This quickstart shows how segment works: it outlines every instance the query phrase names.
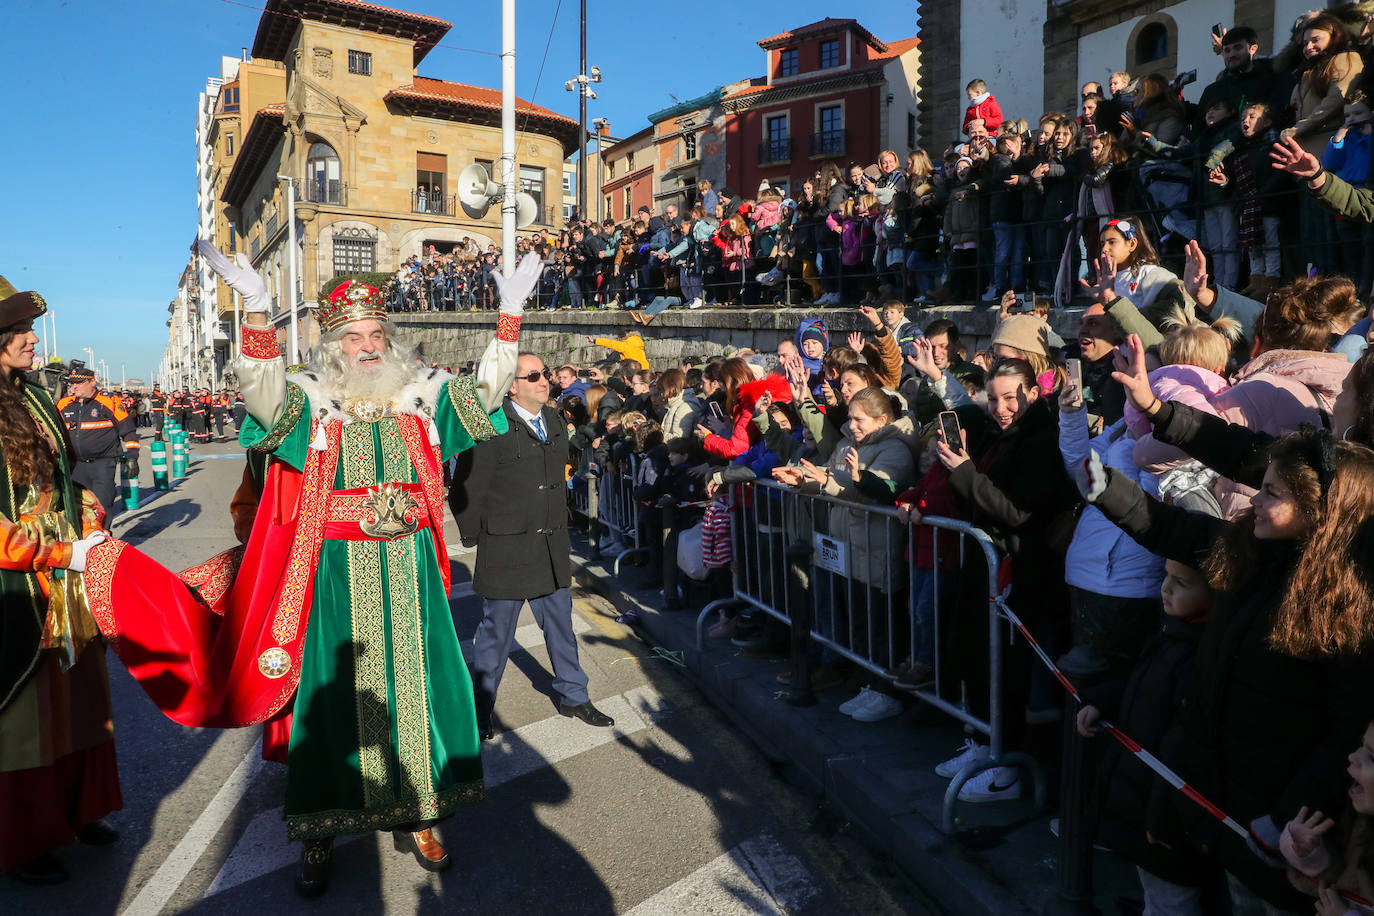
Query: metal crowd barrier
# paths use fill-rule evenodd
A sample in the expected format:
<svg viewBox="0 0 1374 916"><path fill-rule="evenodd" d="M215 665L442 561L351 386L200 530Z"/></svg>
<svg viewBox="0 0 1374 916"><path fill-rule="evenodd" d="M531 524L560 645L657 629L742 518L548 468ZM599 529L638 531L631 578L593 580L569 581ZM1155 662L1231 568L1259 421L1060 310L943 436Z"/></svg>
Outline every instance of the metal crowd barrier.
<svg viewBox="0 0 1374 916"><path fill-rule="evenodd" d="M634 483L639 464L638 456L630 456L628 466L613 474L603 472L588 474L584 477L587 489L581 490L575 486L569 488L569 509L588 519L590 540L599 553L599 526L603 526L627 544L614 556L613 571L618 576L621 562L628 556L648 553L647 538L653 533L641 532L638 523L638 504L633 497Z"/></svg>
<svg viewBox="0 0 1374 916"><path fill-rule="evenodd" d="M987 738L991 752L986 760L969 764L951 780L943 801L943 830L953 834L959 790L975 774L995 766L1018 766L1031 776L1038 810L1046 806L1046 784L1042 768L1028 753L1003 749L1004 717L1024 713L1002 707L1003 652L1014 634L999 610L998 577L1002 556L987 534L964 521L930 516L908 525L891 506L857 504L819 494L808 494L768 480L737 486L732 495L733 596L707 604L697 619L697 647L703 648L706 619L721 606L743 602L785 623L805 621L808 640L891 682L895 680L894 668L905 659L917 659L918 637L907 586L917 578L915 536L919 527L935 528L956 538L960 567L968 550L981 551L987 568L986 599L988 635L989 706L986 720L969 713L959 677L946 677L941 631L954 595L942 601L942 580L957 574L940 570L944 537L936 535L933 561L934 623L934 678L923 686L905 691ZM799 565L807 588L787 588ZM959 688L958 698L945 693Z"/></svg>

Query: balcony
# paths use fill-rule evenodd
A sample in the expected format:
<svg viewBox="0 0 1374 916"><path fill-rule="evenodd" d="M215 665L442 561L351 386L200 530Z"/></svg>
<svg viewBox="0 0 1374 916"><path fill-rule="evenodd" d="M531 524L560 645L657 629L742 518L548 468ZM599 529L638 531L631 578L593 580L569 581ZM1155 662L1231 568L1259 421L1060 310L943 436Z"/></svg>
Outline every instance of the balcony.
<svg viewBox="0 0 1374 916"><path fill-rule="evenodd" d="M824 157L841 155L845 154L847 146L847 129L831 129L812 134L810 138L810 155L814 157Z"/></svg>
<svg viewBox="0 0 1374 916"><path fill-rule="evenodd" d="M297 199L308 202L326 204L343 205L344 201L345 187L341 180L335 179L329 180L321 179L315 180L305 179L297 184Z"/></svg>
<svg viewBox="0 0 1374 916"><path fill-rule="evenodd" d="M768 140L760 143L758 147L758 160L760 165L789 162L791 160L792 146L791 138Z"/></svg>
<svg viewBox="0 0 1374 916"><path fill-rule="evenodd" d="M456 195L448 195L424 193L417 189L410 192L411 212L448 216L452 217L458 214L458 201Z"/></svg>
<svg viewBox="0 0 1374 916"><path fill-rule="evenodd" d="M274 213L267 219L265 237L270 239L275 236L279 228L279 219L278 214Z"/></svg>

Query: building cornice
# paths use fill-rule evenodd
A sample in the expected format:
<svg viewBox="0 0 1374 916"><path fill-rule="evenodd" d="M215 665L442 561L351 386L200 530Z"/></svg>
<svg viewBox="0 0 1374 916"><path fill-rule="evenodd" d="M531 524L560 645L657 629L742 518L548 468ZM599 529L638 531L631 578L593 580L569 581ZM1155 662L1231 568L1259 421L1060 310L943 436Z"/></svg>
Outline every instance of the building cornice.
<svg viewBox="0 0 1374 916"><path fill-rule="evenodd" d="M753 93L722 100L722 106L728 113L739 113L753 108L770 106L780 103L821 95L854 86L872 86L882 83L885 78L882 66L875 66L814 82L773 86Z"/></svg>

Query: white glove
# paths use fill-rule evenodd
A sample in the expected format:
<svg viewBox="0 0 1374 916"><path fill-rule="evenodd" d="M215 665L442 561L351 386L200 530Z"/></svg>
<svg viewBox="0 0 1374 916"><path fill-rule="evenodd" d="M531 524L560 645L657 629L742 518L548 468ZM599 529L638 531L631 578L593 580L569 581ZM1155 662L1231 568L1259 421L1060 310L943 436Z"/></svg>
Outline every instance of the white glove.
<svg viewBox="0 0 1374 916"><path fill-rule="evenodd" d="M537 285L542 269L542 263L538 254L532 252L526 254L520 261L510 278L504 278L498 270L492 275L500 295L500 311L517 316L523 315L526 300Z"/></svg>
<svg viewBox="0 0 1374 916"><path fill-rule="evenodd" d="M245 312L267 314L270 310L270 298L262 278L253 270L246 254L239 252L231 263L208 239L198 239L196 243L197 250L205 257L210 266L225 282L230 288L241 295Z"/></svg>
<svg viewBox="0 0 1374 916"><path fill-rule="evenodd" d="M101 531L96 531L85 537L72 543L71 556L66 568L75 572L85 572L87 555L90 549L108 539L108 533Z"/></svg>
<svg viewBox="0 0 1374 916"><path fill-rule="evenodd" d="M1080 492L1088 503L1092 503L1105 492L1107 485L1107 475L1098 452L1092 451L1087 459L1074 468L1074 480Z"/></svg>

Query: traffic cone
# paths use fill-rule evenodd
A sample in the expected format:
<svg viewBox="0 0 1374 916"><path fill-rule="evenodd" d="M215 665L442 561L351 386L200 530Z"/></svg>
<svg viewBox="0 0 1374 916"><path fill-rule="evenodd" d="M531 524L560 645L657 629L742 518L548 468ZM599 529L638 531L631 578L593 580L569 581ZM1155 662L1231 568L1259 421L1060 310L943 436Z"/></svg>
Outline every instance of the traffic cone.
<svg viewBox="0 0 1374 916"><path fill-rule="evenodd" d="M127 476L123 476L123 489L125 508L131 511L137 509L139 505L140 493L139 479L137 475L131 477Z"/></svg>
<svg viewBox="0 0 1374 916"><path fill-rule="evenodd" d="M163 491L167 490L169 485L166 446L162 440L156 440L150 444L150 458L153 474L155 490Z"/></svg>
<svg viewBox="0 0 1374 916"><path fill-rule="evenodd" d="M184 430L177 430L174 434L173 444L172 473L172 480L180 479L186 476L188 463L186 439L186 434Z"/></svg>

